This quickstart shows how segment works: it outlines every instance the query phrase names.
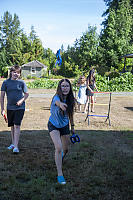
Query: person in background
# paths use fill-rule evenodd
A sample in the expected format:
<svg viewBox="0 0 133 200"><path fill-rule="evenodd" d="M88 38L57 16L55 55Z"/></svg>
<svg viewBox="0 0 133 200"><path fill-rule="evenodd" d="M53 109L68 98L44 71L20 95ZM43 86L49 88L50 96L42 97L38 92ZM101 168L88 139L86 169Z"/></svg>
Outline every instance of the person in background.
<svg viewBox="0 0 133 200"><path fill-rule="evenodd" d="M96 85L95 73L95 69L92 69L92 71L91 69L87 78L87 82L86 80L87 83L87 87L86 91L87 99L85 107L85 114L87 109L88 105L88 101L90 104L91 112L94 112L94 93L93 93L96 88L97 93L98 91Z"/></svg>
<svg viewBox="0 0 133 200"><path fill-rule="evenodd" d="M51 104L51 114L48 123L48 129L52 140L54 144L55 150L55 161L57 169L58 177L57 175L57 180L59 184L66 184L66 181L63 175L62 166L62 162L68 151L69 142L69 133L70 135L69 123L70 121L71 127L71 131L74 132L74 125L73 116L75 103L75 99L73 93L71 84L69 80L67 79L63 79L59 81L59 82L56 93L53 98Z"/></svg>
<svg viewBox="0 0 133 200"><path fill-rule="evenodd" d="M8 127L11 127L11 136L12 142L10 146L8 148L9 150L13 150L13 153L19 153L18 142L19 144L20 131L21 123L24 115L25 109L25 101L28 97L29 95L27 89L27 87L24 81L20 79L21 73L21 67L17 65L14 65L10 70L10 75L9 79L5 80L2 84L1 89L1 113L4 117L5 111L4 107L4 103L5 93L7 97L7 115Z"/></svg>
<svg viewBox="0 0 133 200"><path fill-rule="evenodd" d="M86 84L86 79L84 75L82 77L81 75L77 84L78 87L79 85L79 90L77 100L78 106L78 110L81 111L81 105L85 105L86 103L87 98L86 93L86 87L87 89ZM84 108L85 110L85 107Z"/></svg>

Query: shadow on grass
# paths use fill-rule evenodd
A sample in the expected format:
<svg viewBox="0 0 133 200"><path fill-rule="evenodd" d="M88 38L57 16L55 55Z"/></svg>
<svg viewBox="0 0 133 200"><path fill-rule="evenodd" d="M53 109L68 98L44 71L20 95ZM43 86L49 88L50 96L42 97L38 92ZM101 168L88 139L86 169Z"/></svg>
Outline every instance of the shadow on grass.
<svg viewBox="0 0 133 200"><path fill-rule="evenodd" d="M123 107L129 110L133 111L133 107Z"/></svg>
<svg viewBox="0 0 133 200"><path fill-rule="evenodd" d="M61 186L56 183L57 174L54 159L54 147L48 132L47 130L22 130L20 138L20 146L19 144L20 154L15 155L10 151L5 148L10 144L10 132L8 131L0 132L0 152L1 156L0 167L0 200L46 200L55 199L61 200L63 199L80 200L88 199L86 200L128 200L132 199L133 193L133 141L133 131L125 131L83 130L79 130L76 132L80 137L81 141L80 143L70 144L69 152L64 161L63 166L63 170L67 183L65 186Z"/></svg>
<svg viewBox="0 0 133 200"><path fill-rule="evenodd" d="M47 106L40 108L43 110L50 110L50 106L45 107Z"/></svg>

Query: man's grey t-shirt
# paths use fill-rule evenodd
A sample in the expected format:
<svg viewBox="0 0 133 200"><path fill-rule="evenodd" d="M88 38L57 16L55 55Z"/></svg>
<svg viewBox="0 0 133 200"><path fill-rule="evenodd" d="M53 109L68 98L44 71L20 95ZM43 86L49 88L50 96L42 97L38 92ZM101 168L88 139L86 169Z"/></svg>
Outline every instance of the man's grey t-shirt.
<svg viewBox="0 0 133 200"><path fill-rule="evenodd" d="M14 80L8 79L4 81L1 88L1 91L5 91L7 96L7 109L10 110L14 110L25 109L25 102L23 102L21 106L17 106L16 103L21 99L24 97L24 93L28 92L27 91L27 87L24 81L22 80Z"/></svg>

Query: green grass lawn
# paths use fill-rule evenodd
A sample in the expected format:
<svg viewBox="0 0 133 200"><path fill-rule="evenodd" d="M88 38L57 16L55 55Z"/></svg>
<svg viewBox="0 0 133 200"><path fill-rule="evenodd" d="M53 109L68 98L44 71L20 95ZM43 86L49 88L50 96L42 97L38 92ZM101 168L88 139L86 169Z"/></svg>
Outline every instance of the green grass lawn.
<svg viewBox="0 0 133 200"><path fill-rule="evenodd" d="M58 185L56 180L57 174L54 159L54 147L47 130L36 130L32 131L24 130L20 138L20 152L17 156L5 148L10 144L10 132L0 132L0 152L1 156L0 163L0 200L75 200L133 200L133 131L88 131L86 130L82 131L77 131L82 142L70 145L70 150L64 161L63 168L64 175L67 182L67 184L63 186Z"/></svg>

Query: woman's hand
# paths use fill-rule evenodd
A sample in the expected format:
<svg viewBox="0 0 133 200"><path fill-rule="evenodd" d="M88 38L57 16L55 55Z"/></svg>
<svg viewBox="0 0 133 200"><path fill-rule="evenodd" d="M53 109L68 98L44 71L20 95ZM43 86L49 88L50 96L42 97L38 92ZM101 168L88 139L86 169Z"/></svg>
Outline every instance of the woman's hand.
<svg viewBox="0 0 133 200"><path fill-rule="evenodd" d="M75 131L74 127L75 126L71 125L71 132L74 133Z"/></svg>
<svg viewBox="0 0 133 200"><path fill-rule="evenodd" d="M66 104L62 102L60 102L60 106L59 107L64 111L66 111L67 107L67 104Z"/></svg>

